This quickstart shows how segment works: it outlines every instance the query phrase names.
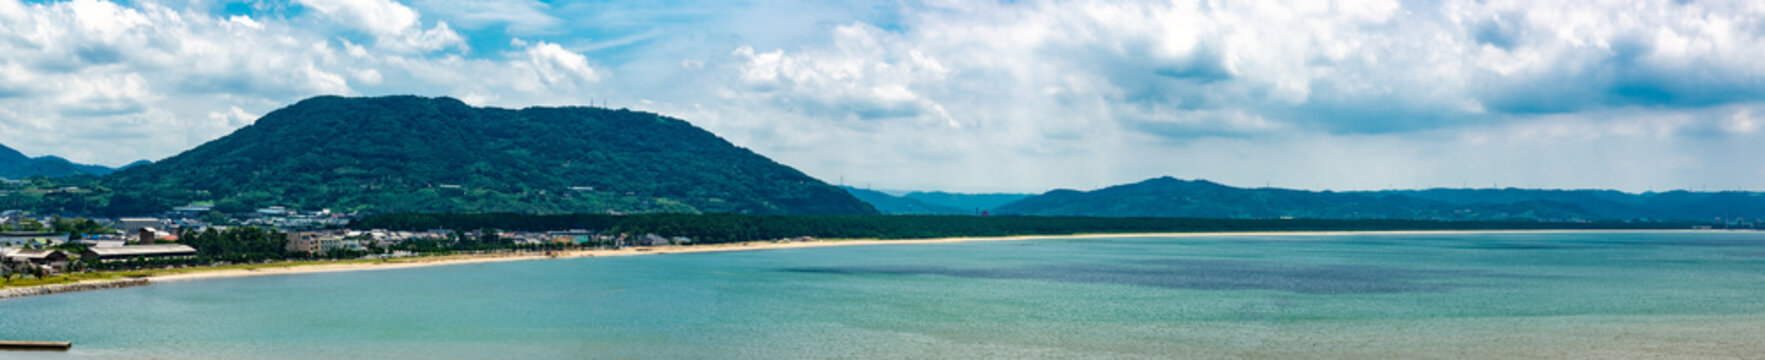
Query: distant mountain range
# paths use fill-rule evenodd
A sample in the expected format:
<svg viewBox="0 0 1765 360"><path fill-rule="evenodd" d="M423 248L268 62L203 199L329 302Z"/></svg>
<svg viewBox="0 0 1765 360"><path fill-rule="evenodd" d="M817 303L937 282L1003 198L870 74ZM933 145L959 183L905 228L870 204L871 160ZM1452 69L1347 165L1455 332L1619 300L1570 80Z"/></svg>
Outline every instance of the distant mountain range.
<svg viewBox="0 0 1765 360"><path fill-rule="evenodd" d="M878 211L887 214L940 215L971 215L989 211L1001 205L1033 196L1029 194L971 194L940 192L912 192L899 196L879 191L843 186L842 188L864 201L876 207Z"/></svg>
<svg viewBox="0 0 1765 360"><path fill-rule="evenodd" d="M406 96L359 98L320 96L270 112L252 125L157 163L128 168L101 178L99 188L108 190L78 204L98 204L112 214L150 213L197 201L213 202L216 210L235 212L276 205L305 209L328 208L339 211L408 212L628 213L645 212L783 214L875 214L876 209L835 187L731 143L682 120L651 113L586 107L478 108L453 99Z"/></svg>
<svg viewBox="0 0 1765 360"><path fill-rule="evenodd" d="M881 213L895 215L965 215L973 212L942 205L928 203L914 199L895 196L879 191L862 189L846 186L840 187L863 201L873 206Z"/></svg>
<svg viewBox="0 0 1765 360"><path fill-rule="evenodd" d="M6 146L0 144L0 178L17 179L40 176L51 177L60 177L84 175L92 175L96 176L108 174L117 170L112 168L98 165L79 164L54 156L45 156L33 158ZM127 167L142 164L144 161L124 166Z"/></svg>
<svg viewBox="0 0 1765 360"><path fill-rule="evenodd" d="M1000 206L995 213L1011 215L1128 217L1261 218L1484 220L1592 221L1611 220L1727 221L1765 218L1765 194L1753 192L1673 192L1633 194L1607 190L1453 189L1336 192L1262 188L1238 188L1202 180L1182 180L1169 177L1162 177L1139 182L1091 191L1057 190Z"/></svg>
<svg viewBox="0 0 1765 360"><path fill-rule="evenodd" d="M912 192L901 196L906 199L963 210L967 213L972 213L978 211L991 211L1006 204L1034 196L1034 194L988 193L975 194L935 191L937 192Z"/></svg>
<svg viewBox="0 0 1765 360"><path fill-rule="evenodd" d="M403 96L360 98L320 96L282 108L233 133L157 163L132 164L119 171L100 166L75 164L54 156L32 158L0 145L0 177L67 177L57 189L73 187L74 191L6 192L0 199L12 207L47 211L123 215L156 213L191 202L207 202L223 212L243 212L266 206L377 212L653 213L842 214L914 214L1133 217L1595 221L1600 220L1728 221L1765 218L1765 194L1750 192L1670 192L1634 194L1608 190L1455 189L1344 192L1234 187L1206 181L1164 177L1090 191L1056 190L1039 195L914 192L900 196L864 189L835 187L724 140L684 121L652 113L584 107L476 108L450 98Z"/></svg>

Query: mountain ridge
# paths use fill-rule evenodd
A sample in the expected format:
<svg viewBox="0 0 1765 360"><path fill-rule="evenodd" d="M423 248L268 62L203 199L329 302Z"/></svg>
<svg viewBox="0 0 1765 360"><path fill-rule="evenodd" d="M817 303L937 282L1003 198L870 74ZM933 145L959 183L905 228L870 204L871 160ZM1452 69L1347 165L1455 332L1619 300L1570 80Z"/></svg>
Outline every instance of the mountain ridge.
<svg viewBox="0 0 1765 360"><path fill-rule="evenodd" d="M1583 221L1608 220L1684 220L1705 221L1765 218L1765 194L1752 192L1726 192L1704 193L1681 191L1633 194L1610 190L1452 189L1361 191L1313 191L1271 188L1239 188L1203 180L1183 180L1166 176L1088 191L1058 189L1001 206L995 213L1011 215L1127 217L1268 218L1476 220Z"/></svg>
<svg viewBox="0 0 1765 360"><path fill-rule="evenodd" d="M17 179L39 176L56 177L79 176L83 175L102 176L113 172L117 169L99 165L93 165L76 163L54 155L48 155L33 158L0 143L0 178Z"/></svg>
<svg viewBox="0 0 1765 360"><path fill-rule="evenodd" d="M582 212L720 212L766 214L871 214L877 210L841 190L680 120L652 113L585 107L479 108L448 97L432 98L403 95L355 98L319 95L271 112L249 126L159 162L124 169L101 179L123 202L116 210L141 211L178 205L188 201L216 201L216 209L243 210L270 205L384 212L472 212L503 211L549 213Z"/></svg>
<svg viewBox="0 0 1765 360"><path fill-rule="evenodd" d="M884 192L847 186L840 187L863 201L870 204L883 214L896 215L956 215L971 214L972 212L956 208L928 203L913 199L891 195Z"/></svg>

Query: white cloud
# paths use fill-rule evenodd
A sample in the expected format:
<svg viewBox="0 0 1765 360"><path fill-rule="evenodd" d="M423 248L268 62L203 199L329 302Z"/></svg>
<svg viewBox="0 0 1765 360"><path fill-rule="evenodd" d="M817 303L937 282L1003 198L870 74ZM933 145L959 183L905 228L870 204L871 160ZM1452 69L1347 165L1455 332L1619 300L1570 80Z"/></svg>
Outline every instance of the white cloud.
<svg viewBox="0 0 1765 360"><path fill-rule="evenodd" d="M391 0L295 0L301 4L333 18L341 23L376 37L376 45L385 48L408 51L433 51L446 49L450 47L463 47L465 41L444 22L440 22L430 29L424 30L417 11Z"/></svg>
<svg viewBox="0 0 1765 360"><path fill-rule="evenodd" d="M464 49L464 43L442 22L424 29L418 14L400 4L385 2L306 2L318 12L297 18L213 15L194 9L176 9L148 1L131 7L98 0L27 4L14 0L0 0L0 101L9 112L0 117L0 137L5 144L33 154L53 154L84 162L119 165L144 158L157 160L228 133L255 120L256 116L306 97L325 94L502 94L522 102L570 103L571 90L593 83L602 73L595 70L587 58L546 42L519 53L468 59L442 50ZM335 31L341 25L372 40L358 45Z"/></svg>
<svg viewBox="0 0 1765 360"><path fill-rule="evenodd" d="M1736 176L1711 167L1677 168L1669 164L1740 162L1742 168L1765 168L1729 150L1695 162L1714 135L1731 144L1758 128L1746 112L1716 114L1757 106L1765 92L1765 70L1748 60L1764 57L1765 6L1743 1L1648 1L1552 2L1464 0L1439 3L1402 3L1394 1L1268 2L1124 1L929 2L904 6L889 28L862 22L826 26L823 39L784 47L736 46L732 66L696 65L727 77L709 82L721 90L677 101L697 103L693 108L669 107L664 95L658 108L698 115L712 129L824 177L842 174L907 188L999 189L1004 181L1021 190L1076 184L1106 184L1186 170L1215 158L1257 158L1216 164L1190 177L1234 177L1284 166L1282 148L1328 167L1416 151L1442 161L1480 164L1464 172L1419 163L1428 157L1373 163L1391 170L1358 168L1353 174L1385 174L1393 186L1450 185L1449 176L1402 175L1398 169L1426 169L1444 174L1497 173L1500 166L1568 185L1597 186L1601 172L1637 177L1609 185L1631 189L1694 178ZM1315 179L1308 171L1272 171L1292 186L1341 187L1353 182ZM1483 150L1454 136L1529 139ZM1577 150L1565 138L1591 141L1624 159ZM1510 148L1565 155L1530 162ZM924 176L983 169L975 179ZM714 113L752 114L776 120L757 123ZM1659 171L1682 171L1672 176L1643 174L1660 158ZM1009 164L1019 161L1040 163L1062 172ZM1295 144L1335 147L1326 151L1306 151ZM1480 154L1498 153L1514 163L1498 161ZM940 117L965 127L943 129ZM703 105L707 95L723 100Z"/></svg>
<svg viewBox="0 0 1765 360"><path fill-rule="evenodd" d="M583 55L565 50L559 45L542 41L527 48L525 52L528 58L528 63L532 68L535 74L544 85L551 86L563 85L574 86L582 83L599 81L599 76L589 64L587 58Z"/></svg>
<svg viewBox="0 0 1765 360"><path fill-rule="evenodd" d="M438 15L444 18L453 19L461 26L468 29L476 29L498 25L504 26L509 34L524 35L552 33L564 21L549 14L550 5L534 0L415 0L412 5L428 13Z"/></svg>
<svg viewBox="0 0 1765 360"><path fill-rule="evenodd" d="M243 16L212 15L203 7L83 0L44 4L0 3L0 138L21 149L113 164L169 155L248 123L250 118L310 95L408 93L458 96L475 105L514 106L607 103L673 114L823 179L843 176L881 187L1019 191L1106 185L1160 175L1212 178L1243 185L1326 187L1438 186L1492 182L1541 186L1611 186L1637 190L1694 182L1742 182L1759 177L1765 163L1740 154L1761 150L1758 113L1765 93L1765 4L1739 0L1538 2L1513 0L1232 2L1174 1L899 1L726 3L684 8L665 3L546 3L530 0L292 0L309 11L269 11Z"/></svg>
<svg viewBox="0 0 1765 360"><path fill-rule="evenodd" d="M223 111L210 112L207 117L212 122L210 126L218 127L233 128L241 127L253 123L260 116L247 112L239 107L235 106Z"/></svg>

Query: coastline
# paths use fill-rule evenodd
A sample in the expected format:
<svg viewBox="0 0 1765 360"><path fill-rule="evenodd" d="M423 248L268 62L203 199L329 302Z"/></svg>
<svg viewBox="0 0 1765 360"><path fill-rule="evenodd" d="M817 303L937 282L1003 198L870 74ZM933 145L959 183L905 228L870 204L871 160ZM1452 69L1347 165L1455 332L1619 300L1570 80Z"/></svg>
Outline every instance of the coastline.
<svg viewBox="0 0 1765 360"><path fill-rule="evenodd" d="M794 249L846 246L930 244L1001 241L1045 240L1095 238L1139 238L1162 237L1170 238L1256 236L1326 236L1361 235L1487 234L1595 233L1600 232L1719 232L1728 230L1414 230L1395 231L1274 231L1080 234L1058 235L1029 235L986 237L960 237L886 240L880 239L832 239L801 242L775 242L765 241L678 246L636 247L614 250L583 250L561 251L554 257L535 252L452 255L390 259L383 261L347 261L261 266L249 268L187 268L175 273L143 276L149 283L245 277L381 270L516 261L601 257ZM14 297L54 294L33 292L33 289L69 284L53 284L4 289L10 292L35 294ZM116 280L90 280L73 284L112 281Z"/></svg>
<svg viewBox="0 0 1765 360"><path fill-rule="evenodd" d="M219 269L212 271L197 271L147 277L153 281L182 281L223 278L395 269L516 261L601 257L795 249L846 246L930 244L1000 241L1048 240L1094 238L1208 237L1231 236L1312 236L1466 234L1527 234L1620 232L1633 233L1656 232L1711 232L1724 230L1421 230L1417 231L1301 231L1121 233L1053 235L1027 235L988 237L959 237L885 240L881 239L831 239L802 242L775 242L763 241L698 245L650 247L633 247L616 250L576 250L559 252L555 257L531 253L456 255L397 259L387 262L368 262L302 265L248 269Z"/></svg>

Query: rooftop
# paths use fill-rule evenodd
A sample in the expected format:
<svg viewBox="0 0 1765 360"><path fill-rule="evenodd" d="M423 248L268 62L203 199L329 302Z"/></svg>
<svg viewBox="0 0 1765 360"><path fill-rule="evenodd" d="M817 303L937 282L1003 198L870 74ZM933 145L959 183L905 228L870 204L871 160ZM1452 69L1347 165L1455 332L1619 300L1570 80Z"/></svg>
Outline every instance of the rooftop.
<svg viewBox="0 0 1765 360"><path fill-rule="evenodd" d="M40 249L28 249L24 250L20 250L11 254L5 256L18 259L41 259L46 258L52 254L60 252L60 250Z"/></svg>
<svg viewBox="0 0 1765 360"><path fill-rule="evenodd" d="M180 253L190 253L194 254L196 250L188 245L176 244L167 244L163 245L146 245L111 247L92 247L87 250L99 256L119 256L142 255L154 255Z"/></svg>

